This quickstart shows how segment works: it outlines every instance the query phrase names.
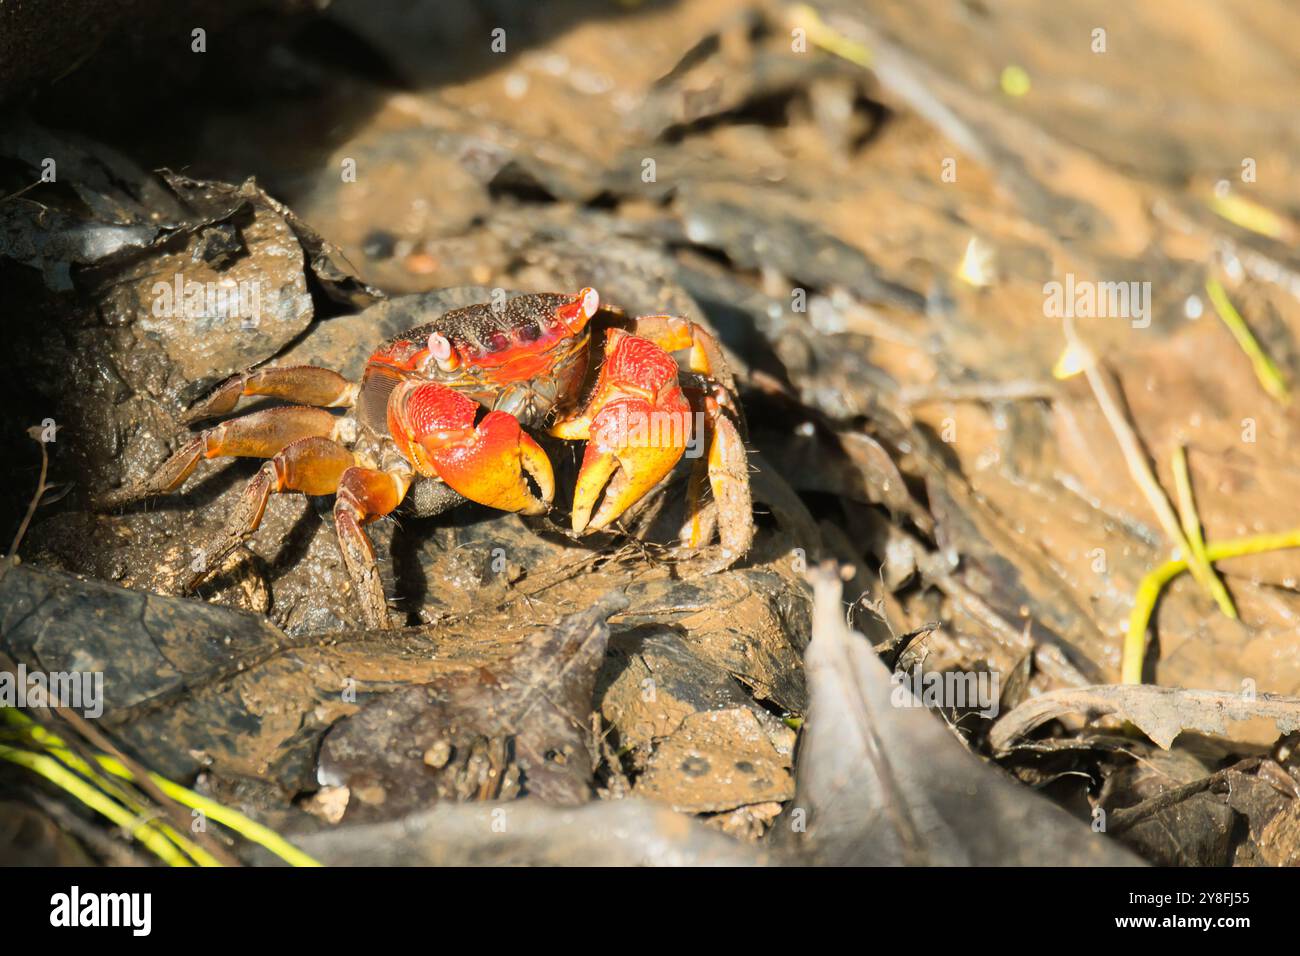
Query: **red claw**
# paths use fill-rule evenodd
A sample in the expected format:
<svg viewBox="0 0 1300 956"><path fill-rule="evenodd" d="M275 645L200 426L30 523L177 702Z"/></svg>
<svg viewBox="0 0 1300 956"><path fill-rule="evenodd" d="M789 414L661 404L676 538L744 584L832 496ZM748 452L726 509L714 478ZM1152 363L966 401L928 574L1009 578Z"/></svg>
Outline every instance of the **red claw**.
<svg viewBox="0 0 1300 956"><path fill-rule="evenodd" d="M440 384L426 382L414 387L397 401L390 403L390 429L417 468L426 475L435 475L464 497L499 510L537 515L546 512L554 495L553 471L543 449L521 428L515 417L499 411L490 412L475 424L480 405L460 393ZM535 496L524 476L526 472L536 484L542 497Z"/></svg>
<svg viewBox="0 0 1300 956"><path fill-rule="evenodd" d="M576 533L606 527L642 498L671 471L682 456L691 432L691 409L678 384L678 366L664 350L648 340L612 329L606 341L606 359L596 388L581 417L557 425L557 432L565 437L586 437L588 441L575 490L571 524Z"/></svg>

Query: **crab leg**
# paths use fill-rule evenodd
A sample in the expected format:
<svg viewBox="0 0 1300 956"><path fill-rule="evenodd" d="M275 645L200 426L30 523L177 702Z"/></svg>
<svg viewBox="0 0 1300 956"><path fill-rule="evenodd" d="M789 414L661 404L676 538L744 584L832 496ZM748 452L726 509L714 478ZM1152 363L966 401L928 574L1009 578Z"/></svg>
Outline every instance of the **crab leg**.
<svg viewBox="0 0 1300 956"><path fill-rule="evenodd" d="M345 471L353 465L353 454L337 442L321 437L310 437L293 441L268 460L249 482L218 537L202 550L184 587L186 591L191 591L226 560L241 544L254 534L262 521L270 494L296 490L308 495L327 495L335 492Z"/></svg>
<svg viewBox="0 0 1300 956"><path fill-rule="evenodd" d="M615 328L607 331L604 362L589 401L581 413L557 422L550 433L561 438L588 439L574 494L572 526L575 533L606 527L644 496L673 469L684 453L690 431L690 407L678 384L678 367L671 357L656 343Z"/></svg>
<svg viewBox="0 0 1300 956"><path fill-rule="evenodd" d="M689 547L698 548L709 542L716 528L722 549L722 557L730 562L747 552L753 540L754 531L747 459L742 436L733 417L713 392L703 392L691 397L693 406L702 406L708 439L708 454L694 463L689 489L688 518L681 531L681 540ZM706 482L714 494L711 502L703 502L702 490Z"/></svg>
<svg viewBox="0 0 1300 956"><path fill-rule="evenodd" d="M204 419L220 416L233 411L241 397L258 395L278 397L298 404L320 407L351 407L354 403L360 387L332 369L313 366L293 366L260 368L236 374L219 386L207 397L193 406L181 420L186 425Z"/></svg>
<svg viewBox="0 0 1300 956"><path fill-rule="evenodd" d="M743 439L744 421L736 397L735 379L717 341L708 331L686 319L669 315L639 316L633 323L636 333L655 342L668 352L689 352L687 363L692 381L683 388L694 412L703 412L708 446L707 455L695 461L688 487L687 520L681 531L682 542L694 549L705 545L717 530L724 559L733 560L748 551L754 532L747 460ZM712 489L713 501L705 501L703 491L706 485Z"/></svg>
<svg viewBox="0 0 1300 956"><path fill-rule="evenodd" d="M707 375L718 382L733 396L736 392L734 376L717 341L710 332L687 319L670 315L638 316L632 323L636 335L654 342L669 353L689 350L687 369L691 372Z"/></svg>
<svg viewBox="0 0 1300 956"><path fill-rule="evenodd" d="M554 496L554 477L548 457L534 439L523 431L515 417L500 411L491 411L475 424L481 406L463 394L440 384L425 382L397 397L391 430L404 446L410 460L423 474L439 476L452 490L469 499L502 511L545 514ZM530 489L525 473L536 483L540 497Z"/></svg>
<svg viewBox="0 0 1300 956"><path fill-rule="evenodd" d="M377 560L371 543L362 526L392 512L403 500L410 486L410 479L406 475L354 466L344 472L338 484L334 513L338 542L353 586L370 626L384 629L391 626Z"/></svg>
<svg viewBox="0 0 1300 956"><path fill-rule="evenodd" d="M337 439L346 420L323 409L304 406L288 406L264 410L224 422L195 435L149 477L99 497L92 503L95 508L104 509L139 499L171 492L179 488L194 470L200 459L220 456L270 458L290 443L299 439L313 437Z"/></svg>

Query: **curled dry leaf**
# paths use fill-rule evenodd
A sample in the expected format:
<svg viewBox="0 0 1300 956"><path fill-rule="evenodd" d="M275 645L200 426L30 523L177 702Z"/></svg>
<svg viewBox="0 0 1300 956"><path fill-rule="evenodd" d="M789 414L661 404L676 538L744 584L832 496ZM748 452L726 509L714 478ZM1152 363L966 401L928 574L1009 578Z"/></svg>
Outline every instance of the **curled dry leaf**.
<svg viewBox="0 0 1300 956"><path fill-rule="evenodd" d="M1226 736L1228 722L1264 718L1272 719L1281 733L1288 733L1300 728L1300 699L1262 693L1251 698L1239 693L1146 685L1101 685L1057 690L1025 702L999 720L990 733L990 743L997 752L1006 752L1013 742L1049 720L1067 713L1084 713L1091 719L1107 714L1130 721L1160 747L1168 749L1182 730L1195 730Z"/></svg>

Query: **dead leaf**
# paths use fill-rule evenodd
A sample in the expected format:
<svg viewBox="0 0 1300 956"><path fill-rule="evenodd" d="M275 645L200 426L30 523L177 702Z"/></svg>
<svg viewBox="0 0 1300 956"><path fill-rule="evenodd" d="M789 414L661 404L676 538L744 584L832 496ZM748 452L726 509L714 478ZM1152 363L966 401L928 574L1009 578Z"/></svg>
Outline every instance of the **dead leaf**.
<svg viewBox="0 0 1300 956"><path fill-rule="evenodd" d="M920 865L1135 865L1138 858L1056 806L1019 785L966 750L937 717L918 708L893 706L890 674L864 637L845 628L839 577L825 567L812 574L815 595L813 637L805 659L812 699L800 751L796 797L784 821L777 821L775 832L789 832L801 818L807 829L796 840L811 862L821 864Z"/></svg>
<svg viewBox="0 0 1300 956"><path fill-rule="evenodd" d="M1226 737L1228 721L1272 718L1281 734L1300 728L1300 699L1276 695L1260 694L1250 699L1235 693L1142 685L1101 685L1051 691L1024 703L998 721L990 733L990 743L996 752L1006 752L1013 742L1048 721L1066 713L1085 713L1091 720L1108 714L1130 721L1160 747L1168 749L1181 731L1194 730Z"/></svg>

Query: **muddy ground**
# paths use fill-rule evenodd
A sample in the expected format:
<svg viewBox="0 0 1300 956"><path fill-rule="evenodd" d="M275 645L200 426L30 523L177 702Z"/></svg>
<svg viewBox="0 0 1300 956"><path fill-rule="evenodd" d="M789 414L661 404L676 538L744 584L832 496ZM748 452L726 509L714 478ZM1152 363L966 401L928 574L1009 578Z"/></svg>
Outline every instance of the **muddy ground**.
<svg viewBox="0 0 1300 956"><path fill-rule="evenodd" d="M1166 496L1175 498L1174 453L1183 447L1206 542L1300 529L1300 464L1290 392L1269 380L1300 381L1297 13L1287 4L952 2L609 2L408 4L336 0L320 12L287 1L195 20L185 7L125 21L95 5L66 4L98 26L94 48L13 17L0 84L0 260L3 528L18 529L38 480L41 450L25 432L43 427L50 485L0 583L0 652L32 669L104 672L106 709L95 725L139 763L267 822L324 862L1294 864L1300 861L1300 551L1279 549L1218 562L1235 620L1184 573L1155 605L1140 686L1120 685L1123 641L1142 579L1177 552L1085 375L1061 372L1067 340L1053 282L1079 307L1074 322ZM186 408L231 374L258 364L325 364L355 379L376 343L445 310L509 291L574 291L588 285L631 314L682 314L716 331L733 363L746 416L758 536L735 568L702 575L671 546L685 506L685 473L671 476L648 509L610 535L567 534L567 490L552 516L525 519L467 505L433 519L399 515L372 528L399 631L366 630L335 544L330 499L274 496L259 531L195 597L180 591L195 549L215 534L258 464L245 459L205 462L178 495L96 512L91 498L149 474L179 446ZM111 853L86 815L13 767L0 770L0 857L121 861L142 851L113 835ZM256 316L158 309L160 282L259 289ZM913 708L898 691L927 675L985 675L993 700ZM1220 317L1210 288L1224 288L1266 359L1254 359ZM549 441L561 489L571 489L580 448ZM1133 291L1122 309L1105 292L1089 308L1073 292L1101 282ZM215 834L241 862L274 862L265 851Z"/></svg>

